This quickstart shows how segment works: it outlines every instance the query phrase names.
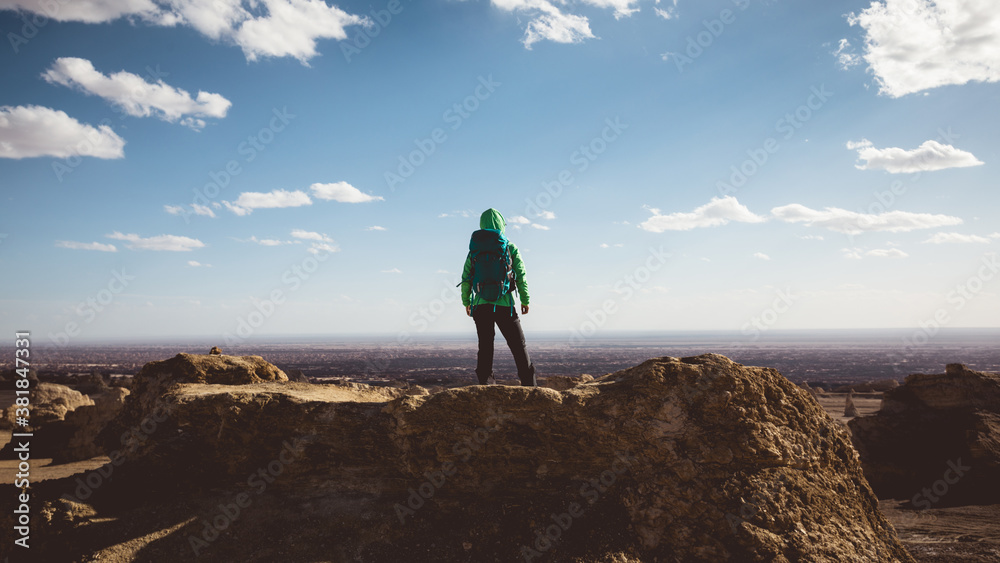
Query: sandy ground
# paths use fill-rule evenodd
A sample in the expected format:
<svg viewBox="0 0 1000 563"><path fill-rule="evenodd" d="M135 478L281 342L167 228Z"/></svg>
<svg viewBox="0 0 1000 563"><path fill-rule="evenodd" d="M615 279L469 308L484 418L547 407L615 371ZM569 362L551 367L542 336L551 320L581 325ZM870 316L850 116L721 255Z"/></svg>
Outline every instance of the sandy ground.
<svg viewBox="0 0 1000 563"><path fill-rule="evenodd" d="M845 423L852 418L843 416L847 394L826 393L819 395L819 401L822 407L835 419ZM855 393L853 401L861 416L867 416L873 414L880 409L881 401L881 393Z"/></svg>
<svg viewBox="0 0 1000 563"><path fill-rule="evenodd" d="M880 508L896 529L905 546L919 563L971 563L1000 562L1000 505L970 506L922 510L910 510L900 501L888 499L880 502ZM106 456L85 461L52 466L51 459L32 459L31 480L36 481L61 478L92 470L110 461ZM846 394L822 394L819 399L821 405L835 419L846 423L851 418L843 416ZM161 536L171 532L167 529L145 537L136 538L128 545L111 546L110 551L121 550L120 557L113 557L117 561L130 561L128 554ZM854 397L855 404L862 416L872 414L880 408L881 395L877 393L856 393ZM303 385L300 390L303 399L334 395L351 394L354 401L359 399L353 391L334 388L319 388ZM17 472L17 460L0 460L0 474L6 482ZM13 402L14 392L0 392L0 409ZM362 400L378 401L387 399L382 392L372 392ZM224 386L207 386L201 391L208 393L231 391ZM11 431L0 431L0 448L11 439Z"/></svg>
<svg viewBox="0 0 1000 563"><path fill-rule="evenodd" d="M892 523L905 547L919 563L961 563L1000 562L1000 505L968 506L934 509L916 510L905 508L900 500L884 500L880 502L880 510Z"/></svg>

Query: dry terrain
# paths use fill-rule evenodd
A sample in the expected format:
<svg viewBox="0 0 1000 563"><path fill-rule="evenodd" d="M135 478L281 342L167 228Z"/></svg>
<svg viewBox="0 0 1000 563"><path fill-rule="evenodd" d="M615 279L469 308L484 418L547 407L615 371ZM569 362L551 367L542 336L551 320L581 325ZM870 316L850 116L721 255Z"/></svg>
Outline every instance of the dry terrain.
<svg viewBox="0 0 1000 563"><path fill-rule="evenodd" d="M904 545L918 562L931 563L1000 562L1000 505L968 506L920 510L910 509L905 501L888 499L880 501L880 509L895 527ZM108 457L98 457L85 461L52 466L51 459L32 459L32 482L62 478L94 469L108 462ZM846 394L824 393L819 395L820 405L836 420L846 423L850 418L843 416ZM879 410L880 393L855 393L853 401L863 417ZM0 460L0 474L6 482L16 473L17 462L13 460ZM0 409L13 403L14 393L10 391L0 391ZM0 448L11 439L11 431L0 431Z"/></svg>

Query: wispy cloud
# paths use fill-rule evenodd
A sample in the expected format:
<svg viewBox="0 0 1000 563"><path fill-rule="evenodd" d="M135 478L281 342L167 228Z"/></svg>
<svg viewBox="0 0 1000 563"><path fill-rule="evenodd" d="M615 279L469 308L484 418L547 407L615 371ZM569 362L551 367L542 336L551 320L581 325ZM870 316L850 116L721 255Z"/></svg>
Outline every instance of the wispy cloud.
<svg viewBox="0 0 1000 563"><path fill-rule="evenodd" d="M850 42L846 39L840 39L837 49L832 54L837 57L838 63L842 69L847 70L861 63L861 58L854 51Z"/></svg>
<svg viewBox="0 0 1000 563"><path fill-rule="evenodd" d="M436 217L441 218L449 218L454 217L465 218L469 218L473 216L473 212L470 210L458 210L460 211L446 212L441 213Z"/></svg>
<svg viewBox="0 0 1000 563"><path fill-rule="evenodd" d="M947 215L893 211L877 214L869 214L828 207L823 210L815 210L799 204L791 204L774 208L770 211L774 217L782 221L820 227L841 233L854 235L866 232L901 232L961 224L963 219Z"/></svg>
<svg viewBox="0 0 1000 563"><path fill-rule="evenodd" d="M652 232L662 232L670 230L689 230L697 228L719 226L724 225L732 221L750 223L764 222L766 218L750 212L748 208L738 202L736 198L731 196L720 197L713 197L710 202L697 208L691 212L676 212L663 215L659 209L649 208L653 216L640 224L640 228Z"/></svg>
<svg viewBox="0 0 1000 563"><path fill-rule="evenodd" d="M0 106L0 158L16 159L47 156L63 158L74 156L86 156L104 159L114 159L123 158L125 141L106 125L93 126L81 123L64 112L45 107L31 105L27 106Z"/></svg>
<svg viewBox="0 0 1000 563"><path fill-rule="evenodd" d="M679 0L672 0L672 6L668 6L664 8L660 8L661 0L656 0L654 8L654 13L658 16L664 19L669 20L676 18L676 7Z"/></svg>
<svg viewBox="0 0 1000 563"><path fill-rule="evenodd" d="M586 17L565 13L552 3L547 0L492 0L493 5L507 11L515 11L527 14L531 18L526 27L522 42L526 48L530 50L534 44L544 40L560 43L578 43L594 37L589 25L589 21Z"/></svg>
<svg viewBox="0 0 1000 563"><path fill-rule="evenodd" d="M891 248L887 249L873 249L866 252L865 255L867 256L885 258L903 258L908 256L908 254L897 248Z"/></svg>
<svg viewBox="0 0 1000 563"><path fill-rule="evenodd" d="M376 225L375 225L364 228L367 231L385 231L388 230L384 227Z"/></svg>
<svg viewBox="0 0 1000 563"><path fill-rule="evenodd" d="M753 257L762 260L766 261L770 261L771 259L769 255L759 252L753 253Z"/></svg>
<svg viewBox="0 0 1000 563"><path fill-rule="evenodd" d="M196 130L202 129L205 125L204 117L224 118L232 103L220 94L199 91L194 99L187 91L167 85L161 78L153 84L138 75L123 71L107 75L97 71L89 60L72 57L58 58L42 76L48 82L74 88L88 94L96 95L121 108L129 115L139 117L154 116L167 122L177 122Z"/></svg>
<svg viewBox="0 0 1000 563"><path fill-rule="evenodd" d="M326 252L331 253L340 251L340 247L336 243L330 236L324 233L320 233L301 229L295 229L291 232L291 236L297 239L311 241L309 252L315 254L322 252Z"/></svg>
<svg viewBox="0 0 1000 563"><path fill-rule="evenodd" d="M267 246L272 247L285 245L290 244L294 244L295 241L285 241L278 239L260 239L255 236L251 236L246 242L252 242L262 246Z"/></svg>
<svg viewBox="0 0 1000 563"><path fill-rule="evenodd" d="M896 248L882 249L874 249L866 251L860 248L843 248L841 251L844 258L856 260L861 260L864 256L880 258L903 258L908 257L908 254Z"/></svg>
<svg viewBox="0 0 1000 563"><path fill-rule="evenodd" d="M971 153L931 140L925 141L917 149L909 150L892 147L881 149L875 148L870 141L864 139L859 142L847 142L847 148L858 152L859 161L865 161L856 165L859 170L885 170L891 173L912 173L922 171L932 171L953 168L976 166L984 164Z"/></svg>
<svg viewBox="0 0 1000 563"><path fill-rule="evenodd" d="M402 274L402 271L397 268L391 268L393 269L381 270L381 273L394 274Z"/></svg>
<svg viewBox="0 0 1000 563"><path fill-rule="evenodd" d="M117 252L117 248L112 244L107 244L96 242L88 242L90 243L60 240L55 242L57 247L78 250L87 250L109 252Z"/></svg>
<svg viewBox="0 0 1000 563"><path fill-rule="evenodd" d="M137 234L126 234L116 231L106 236L112 239L126 241L126 247L133 250L170 251L190 251L194 249L203 247L206 245L199 240L183 236L171 235L161 235L145 238L142 237Z"/></svg>
<svg viewBox="0 0 1000 563"><path fill-rule="evenodd" d="M638 4L640 0L582 0L583 4L588 4L600 8L610 8L614 9L614 18L621 19L639 11Z"/></svg>
<svg viewBox="0 0 1000 563"><path fill-rule="evenodd" d="M190 212L182 205L164 205L164 209L168 214L175 215L184 215L191 214L215 218L217 216L210 207L198 204L189 204Z"/></svg>
<svg viewBox="0 0 1000 563"><path fill-rule="evenodd" d="M975 235L969 235L952 232L946 233L940 231L922 242L925 243L935 244L958 243L981 243L988 244L991 240L986 237Z"/></svg>

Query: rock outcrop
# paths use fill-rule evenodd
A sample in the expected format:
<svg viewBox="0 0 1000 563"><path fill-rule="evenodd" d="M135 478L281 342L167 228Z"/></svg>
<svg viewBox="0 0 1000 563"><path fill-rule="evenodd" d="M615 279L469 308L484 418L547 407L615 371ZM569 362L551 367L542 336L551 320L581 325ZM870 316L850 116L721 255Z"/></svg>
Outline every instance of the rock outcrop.
<svg viewBox="0 0 1000 563"><path fill-rule="evenodd" d="M586 374L578 376L551 376L544 378L540 378L538 382L539 386L549 388L558 391L564 391L594 380L593 376Z"/></svg>
<svg viewBox="0 0 1000 563"><path fill-rule="evenodd" d="M845 417L856 417L861 416L853 400L854 396L853 390L849 392L845 400L844 414L842 415Z"/></svg>
<svg viewBox="0 0 1000 563"><path fill-rule="evenodd" d="M493 561L638 562L659 561L912 561L879 511L848 436L809 395L772 369L745 367L718 355L655 359L563 391L515 386L469 386L416 397L397 389L311 385L282 381L279 371L251 358L184 355L145 366L113 427L141 429L142 439L130 440L106 475L40 483L35 494L44 508L35 528L39 544L63 558L127 557L121 560L172 561L200 556L215 561L489 562ZM0 535L11 533L7 522L0 520ZM110 432L109 447L123 447Z"/></svg>
<svg viewBox="0 0 1000 563"><path fill-rule="evenodd" d="M128 389L118 388L107 388L104 393L90 397L92 404L80 406L66 413L64 419L51 422L35 432L31 453L34 458L52 458L52 463L57 464L86 460L104 455L104 449L98 445L97 438L103 428L119 414L129 393ZM0 452L0 459L12 459L16 457L15 442L11 441Z"/></svg>
<svg viewBox="0 0 1000 563"><path fill-rule="evenodd" d="M963 364L948 364L944 374L914 374L907 377L904 384L885 393L880 411L873 415L854 419L849 423L854 443L860 455L867 478L879 496L911 500L915 507L924 508L971 503L1000 502L1000 402L1000 375L969 370Z"/></svg>
<svg viewBox="0 0 1000 563"><path fill-rule="evenodd" d="M51 423L63 420L67 413L79 407L94 404L88 396L64 385L42 382L32 386L31 392L30 425L26 428L17 425L18 431L31 430L37 430ZM4 410L3 415L6 427L13 428L16 423L16 406L13 405Z"/></svg>

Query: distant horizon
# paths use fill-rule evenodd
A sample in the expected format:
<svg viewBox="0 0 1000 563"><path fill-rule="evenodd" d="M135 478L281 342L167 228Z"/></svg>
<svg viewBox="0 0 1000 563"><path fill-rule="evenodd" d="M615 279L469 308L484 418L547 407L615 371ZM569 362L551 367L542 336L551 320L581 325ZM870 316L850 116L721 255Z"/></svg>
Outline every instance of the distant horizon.
<svg viewBox="0 0 1000 563"><path fill-rule="evenodd" d="M852 335L879 336L883 338L903 338L924 332L920 329L901 327L884 328L862 328L778 329L762 332L756 340L739 331L723 330L605 330L583 339L578 345L633 339L650 339L662 337L680 341L706 338L733 341L742 345L751 345L756 342L777 341L795 336L826 335L841 337L848 337ZM338 341L354 343L375 343L398 342L400 333L380 332L376 333L347 333L264 335L254 336L234 345L235 347L274 344L286 342L307 343L319 343L329 341ZM70 346L55 346L35 337L46 349L67 347L123 344L138 345L147 344L164 345L168 344L189 345L202 343L220 346L225 353L225 346L217 335L151 336L149 337L89 338L76 338ZM928 343L938 338L957 339L970 336L1000 338L1000 327L942 327L928 339ZM458 340L476 342L475 331L428 331L423 333L410 334L406 342L427 343ZM533 341L548 343L563 341L570 342L573 337L564 331L537 331L525 330L530 346ZM502 337L497 334L498 345L503 346ZM8 343L0 343L1 349Z"/></svg>

